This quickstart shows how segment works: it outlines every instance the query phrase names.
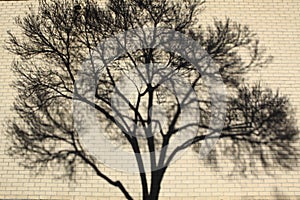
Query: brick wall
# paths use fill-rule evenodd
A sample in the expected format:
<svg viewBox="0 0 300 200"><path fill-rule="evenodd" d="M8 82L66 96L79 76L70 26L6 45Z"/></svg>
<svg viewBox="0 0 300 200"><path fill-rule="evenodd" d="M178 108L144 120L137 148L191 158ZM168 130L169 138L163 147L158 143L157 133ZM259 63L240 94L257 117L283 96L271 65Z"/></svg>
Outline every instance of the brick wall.
<svg viewBox="0 0 300 200"><path fill-rule="evenodd" d="M222 18L228 17L243 24L247 24L256 33L258 38L269 54L274 57L272 62L267 68L252 70L247 77L249 83L260 80L266 86L273 88L279 88L282 93L289 96L292 104L296 109L296 116L299 122L298 126L300 127L300 45L300 1L294 0L264 0L260 1L248 0L207 0L204 11L200 18L204 24L211 24L214 17ZM46 171L42 176L34 176L31 171L20 166L18 160L9 157L6 150L9 145L4 135L5 129L5 121L13 115L11 108L15 93L10 87L12 76L10 67L13 57L2 48L7 37L7 30L17 30L13 23L13 17L21 15L26 11L29 4L37 1L0 1L0 101L0 119L1 123L0 134L0 199L82 199L109 198L122 199L122 194L116 189L97 177L89 168L79 167L80 171L76 183L54 178L58 172L54 169ZM216 170L199 159L195 153L188 151L184 156L169 168L164 178L161 194L162 199L192 199L204 199L208 198L223 199L300 199L300 173L299 168L291 171L277 169L271 172L272 176L265 174L263 170L258 169L258 175L245 177L235 174L228 176L232 171L232 163L224 154L220 158L220 166ZM136 175L118 171L102 166L102 170L114 179L120 179L137 200L141 196L139 179ZM221 142L216 148L221 148Z"/></svg>

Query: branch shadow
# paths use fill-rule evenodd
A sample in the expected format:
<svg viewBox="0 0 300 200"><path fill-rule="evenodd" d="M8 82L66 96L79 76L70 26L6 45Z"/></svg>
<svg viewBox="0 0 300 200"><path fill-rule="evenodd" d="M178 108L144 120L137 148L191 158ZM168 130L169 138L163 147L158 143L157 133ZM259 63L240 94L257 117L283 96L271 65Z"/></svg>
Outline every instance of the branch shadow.
<svg viewBox="0 0 300 200"><path fill-rule="evenodd" d="M108 138L121 145L127 144L135 154L140 174L144 179L145 173L138 154L142 151L150 151L150 163L152 172L162 170L159 175L161 180L168 165L175 154L193 145L195 151L199 150L198 143L205 140L214 106L210 98L209 88L195 67L193 62L184 59L184 55L191 55L199 62L209 57L218 67L218 71L209 75L214 76L220 74L229 92L227 99L221 97L217 101L227 103L227 112L222 133L218 138L228 142L222 152L212 150L206 160L209 164L218 165L219 153L231 156L235 166L233 170L245 175L248 170L253 170L259 161L264 169L279 167L293 169L298 162L299 152L295 145L300 137L292 108L287 97L257 84L251 87L244 84L243 75L253 68L265 67L270 61L270 57L265 57L254 34L248 28L230 20L221 21L215 20L214 25L207 28L191 28L194 24L192 17L195 7L187 6L187 15L182 19L174 11L183 12L178 4L169 4L157 5L150 2L148 6L136 2L145 3L145 1L121 2L125 10L122 10L118 0L111 1L107 9L103 9L94 2L86 0L83 6L68 2L62 5L58 0L48 4L43 0L38 12L42 17L30 14L23 19L18 18L16 22L25 32L25 38L19 39L11 33L7 49L21 58L12 67L16 75L16 80L13 84L18 94L13 108L18 116L7 123L7 135L12 143L9 154L24 159L23 165L31 170L41 171L50 167L52 163L63 166L68 177L73 177L77 164L84 163L90 166L98 175L109 183L120 188L129 199L129 195L119 181L113 181L101 172L97 159L83 145L78 130L88 130L84 123L93 121L80 113L74 112L74 101L79 101L88 106L80 110L85 114L91 109L100 113L93 116L96 121L105 122L101 130L106 132ZM168 40L155 41L161 36L141 30L123 36L121 41L116 36L123 31L149 24L142 20L161 20L162 28L168 29L173 28L179 33L193 39L193 44L189 43L185 46L175 45L171 48ZM197 95L197 106L200 112L193 119L199 119L199 123L177 124L183 108L196 102L193 97L183 105L174 94L178 93L178 88L186 88L184 84L172 80L176 75L186 81ZM174 136L179 135L180 130L188 134L190 129L197 127L197 135L177 145L167 158L165 148ZM153 118L153 101L165 108L166 122L162 123L160 114ZM131 98L126 87L128 82L118 85L126 76L136 93L135 97ZM201 46L208 53L201 57L193 50L196 45ZM135 43L131 37L148 48L136 49L125 42ZM163 67L156 69L148 64L163 63ZM169 80L171 91L160 86ZM201 69L203 73L209 73L206 62ZM142 98L147 98L148 105L142 107ZM150 7L156 16L140 14L150 12ZM181 98L187 100L190 94L189 90ZM167 46L169 50L162 51L158 46ZM159 149L161 157L151 154ZM164 16L162 11L166 11L173 19ZM171 51L181 49L181 56ZM240 51L246 51L248 57L243 57ZM128 107L131 113L124 112L123 107ZM114 102L114 92L119 96ZM139 69L138 64L141 64L145 71ZM120 47L115 49L114 42ZM93 123L90 128L97 128ZM163 109L154 111L159 113ZM108 39L112 34L114 38Z"/></svg>

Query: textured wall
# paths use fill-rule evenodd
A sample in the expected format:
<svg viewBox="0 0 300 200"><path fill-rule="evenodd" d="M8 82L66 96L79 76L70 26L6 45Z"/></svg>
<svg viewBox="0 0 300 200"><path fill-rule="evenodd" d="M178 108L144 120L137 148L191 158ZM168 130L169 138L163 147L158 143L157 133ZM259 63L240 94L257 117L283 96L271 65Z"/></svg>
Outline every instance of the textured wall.
<svg viewBox="0 0 300 200"><path fill-rule="evenodd" d="M272 55L274 59L268 68L252 70L247 76L249 82L261 80L264 85L275 89L279 88L282 93L289 96L292 104L296 109L296 116L299 121L298 125L300 128L300 48L300 1L294 0L264 0L260 1L248 0L207 0L203 14L199 19L205 24L211 24L214 17L221 18L228 17L243 24L247 24L255 32L262 45L266 48L268 54ZM56 169L46 171L44 175L36 176L29 170L19 166L19 161L10 158L7 154L6 150L9 145L4 135L5 127L5 120L12 116L11 106L15 93L9 86L13 78L10 67L13 57L2 48L7 37L7 30L17 30L13 23L13 17L23 14L27 9L27 5L37 3L34 1L0 1L0 103L0 119L1 123L0 132L0 198L14 199L18 198L43 199L84 199L84 197L92 199L97 198L122 198L122 194L116 189L100 179L88 168L79 168L80 173L76 183L65 180L55 179L55 174L60 174ZM283 199L293 198L300 199L300 168L290 171L278 169L270 172L273 176L266 175L263 170L258 169L258 175L245 177L235 174L228 176L232 171L232 165L229 159L224 156L220 157L220 165L218 169L214 169L198 159L196 154L190 151L168 169L162 185L161 197L173 199L201 198L230 199ZM104 167L100 168L110 176L123 182L130 192L138 199L140 192L139 179L136 175L119 172Z"/></svg>

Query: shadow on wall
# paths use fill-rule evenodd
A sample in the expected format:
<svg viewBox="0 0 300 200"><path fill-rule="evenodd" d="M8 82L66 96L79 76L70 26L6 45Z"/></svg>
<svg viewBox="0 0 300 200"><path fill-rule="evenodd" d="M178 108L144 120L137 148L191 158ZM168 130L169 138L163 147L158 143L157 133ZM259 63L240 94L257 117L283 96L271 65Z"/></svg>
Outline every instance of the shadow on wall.
<svg viewBox="0 0 300 200"><path fill-rule="evenodd" d="M107 8L102 8L95 1L87 0L79 6L72 1L40 1L38 14L30 13L23 18L17 18L16 23L23 31L22 37L16 37L14 33L10 33L6 48L19 58L12 66L16 78L14 84L18 94L13 106L19 117L9 120L7 134L11 141L10 155L24 159L22 165L38 172L50 166L54 163L64 167L67 177L73 178L78 163L86 163L98 176L119 189L128 199L132 198L121 182L113 180L102 172L95 157L83 147L78 132L82 123L86 119L79 114L74 122L73 102L78 101L87 106L84 112L92 110L97 113L95 118L106 125L104 129L108 137L133 152L137 162L144 198L158 199L161 182L171 160L180 151L193 146L195 150L199 149L198 144L206 139L211 116L216 106L210 98L209 88L193 64L184 59L184 55L195 56L197 61L212 59L218 67L218 71L209 75L215 77L220 74L228 92L228 98L219 98L218 101L227 104L227 112L213 117L225 122L219 140L226 140L227 145L222 153L233 157L234 171L244 174L249 170L253 170L259 162L264 169L286 168L293 169L297 163L299 152L295 145L299 138L293 111L287 97L257 84L251 86L244 84L243 75L253 68L264 67L271 60L264 56L254 34L248 28L228 19L224 22L216 20L214 25L206 29L199 28L195 15L201 14L202 6L191 1L184 1L185 6L171 1L146 1L140 0L132 1L110 0ZM171 29L193 40L194 44L202 46L207 53L199 59L192 45L177 46L164 52L160 47L169 45L173 39L157 42L157 38L164 36L165 32L156 32L154 27L161 27L167 30ZM106 39L132 28L140 28L145 24L149 27L148 32L135 32L131 34L123 34L122 40L115 40L119 46L118 53L126 52L117 56L112 56L115 46L108 42L103 46L99 46ZM181 125L180 118L183 114L184 109L196 102L199 109L199 122ZM129 77L134 70L140 82L129 78L137 95L131 98L129 93L117 89L117 83L123 76ZM165 151L173 138L191 128L199 130L196 135L177 145L173 152ZM184 86L179 82L172 82L175 75L189 83L192 90L183 94L183 98L177 98L176 89ZM147 183L144 162L140 154L143 150L150 154L151 184ZM117 93L128 108L128 115L115 107L112 103L113 93ZM153 106L164 105L166 120L164 126L155 114ZM138 36L139 42L150 47L132 50L126 42L134 37ZM218 152L213 150L208 157L208 163L218 165ZM87 64L82 73L86 79L77 80L83 62ZM164 63L162 68L145 68L148 64ZM186 101L193 92L189 92L194 90L198 98ZM163 84L172 81L168 92ZM204 64L200 69L205 73L210 73ZM242 56L241 50L249 54L246 58ZM161 34L149 38L149 30L154 30L150 35ZM174 49L180 49L184 52L170 52ZM140 64L147 70L139 71ZM85 90L79 90L83 85ZM74 123L79 126L74 129Z"/></svg>
<svg viewBox="0 0 300 200"><path fill-rule="evenodd" d="M232 174L238 172L242 175L257 175L257 167L262 167L268 175L273 175L272 170L286 168L291 170L297 168L299 154L299 150L297 144L299 140L299 132L294 117L294 111L291 106L287 97L280 95L278 91L274 93L269 89L263 89L259 84L250 88L243 86L239 87L236 96L229 98L228 105L228 110L225 122L225 126L220 137L223 138L229 137L231 140L226 140L226 144L220 144L222 148L212 150L207 158L206 163L218 166L217 154L222 154L234 159L232 159L234 166ZM196 151L199 147L195 146Z"/></svg>
<svg viewBox="0 0 300 200"><path fill-rule="evenodd" d="M274 191L275 194L274 199L277 200L284 200L291 199L300 200L300 197L292 196L287 196L282 193L284 192L280 192L277 187L276 187Z"/></svg>

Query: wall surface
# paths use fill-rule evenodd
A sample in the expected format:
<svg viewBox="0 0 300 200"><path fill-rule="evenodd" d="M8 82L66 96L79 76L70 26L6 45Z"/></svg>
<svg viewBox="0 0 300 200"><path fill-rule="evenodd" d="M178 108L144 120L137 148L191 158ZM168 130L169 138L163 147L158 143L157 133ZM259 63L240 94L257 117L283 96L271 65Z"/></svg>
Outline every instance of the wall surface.
<svg viewBox="0 0 300 200"><path fill-rule="evenodd" d="M211 24L215 17L222 19L228 17L242 24L247 24L255 33L268 54L273 56L273 60L267 68L253 70L247 76L249 83L256 81L261 81L263 85L274 89L279 88L281 92L289 97L292 105L296 110L296 116L298 120L298 127L300 127L300 1L296 0L216 0L206 0L205 9L199 19L205 24ZM89 168L79 167L80 174L75 182L55 178L56 170L48 170L43 175L35 176L33 172L20 166L18 160L12 158L7 155L8 141L5 136L5 121L13 115L11 107L16 92L9 87L13 78L10 67L14 57L4 50L3 46L6 39L8 30L18 31L13 22L13 18L19 15L23 15L29 4L36 4L36 1L0 1L0 120L1 124L0 129L0 199L114 199L122 199L122 195L119 191L96 176ZM193 151L188 151L184 156L170 167L164 178L161 194L162 199L288 199L300 199L300 165L293 170L274 169L269 176L261 169L257 169L257 175L241 176L232 172L233 167L231 160L222 154L219 160L220 165L217 169L205 164ZM118 172L102 165L101 169L115 180L120 180L137 200L141 195L139 179L136 175L123 172ZM216 148L221 148L219 143Z"/></svg>

